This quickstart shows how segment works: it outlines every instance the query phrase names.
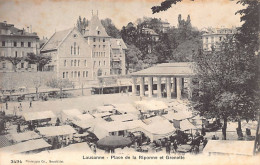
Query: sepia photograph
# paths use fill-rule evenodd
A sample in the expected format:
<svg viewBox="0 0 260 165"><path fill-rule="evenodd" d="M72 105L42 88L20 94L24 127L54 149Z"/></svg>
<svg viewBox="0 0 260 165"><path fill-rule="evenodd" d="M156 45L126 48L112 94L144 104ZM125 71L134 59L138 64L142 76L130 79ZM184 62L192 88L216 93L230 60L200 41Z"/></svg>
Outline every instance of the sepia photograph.
<svg viewBox="0 0 260 165"><path fill-rule="evenodd" d="M201 164L254 165L260 162L260 37L260 0L255 0L0 0L0 164L5 165L19 164L24 165L50 165L139 164Z"/></svg>

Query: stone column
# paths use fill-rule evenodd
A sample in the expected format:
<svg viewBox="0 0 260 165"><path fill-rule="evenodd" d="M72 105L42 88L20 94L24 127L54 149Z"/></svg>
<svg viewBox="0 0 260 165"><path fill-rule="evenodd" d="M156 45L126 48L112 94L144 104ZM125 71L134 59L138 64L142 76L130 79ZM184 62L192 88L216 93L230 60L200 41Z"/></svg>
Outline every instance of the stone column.
<svg viewBox="0 0 260 165"><path fill-rule="evenodd" d="M192 78L188 78L188 99L191 99L192 97Z"/></svg>
<svg viewBox="0 0 260 165"><path fill-rule="evenodd" d="M145 90L144 81L144 77L140 77L140 96L144 96L145 94Z"/></svg>
<svg viewBox="0 0 260 165"><path fill-rule="evenodd" d="M136 80L136 77L132 77L132 95L135 96L137 95Z"/></svg>
<svg viewBox="0 0 260 165"><path fill-rule="evenodd" d="M160 98L162 97L162 93L161 84L161 77L157 77L157 97Z"/></svg>
<svg viewBox="0 0 260 165"><path fill-rule="evenodd" d="M166 88L167 92L166 90L167 94L167 99L171 99L171 79L172 78L168 77L166 79Z"/></svg>
<svg viewBox="0 0 260 165"><path fill-rule="evenodd" d="M173 80L172 87L172 92L175 93L176 93L176 78L174 76L173 78L172 82Z"/></svg>
<svg viewBox="0 0 260 165"><path fill-rule="evenodd" d="M148 97L152 97L153 93L153 81L152 77L148 77Z"/></svg>
<svg viewBox="0 0 260 165"><path fill-rule="evenodd" d="M177 80L177 90L176 88L177 95L177 99L181 99L181 95L182 85L182 78L178 77L176 78Z"/></svg>

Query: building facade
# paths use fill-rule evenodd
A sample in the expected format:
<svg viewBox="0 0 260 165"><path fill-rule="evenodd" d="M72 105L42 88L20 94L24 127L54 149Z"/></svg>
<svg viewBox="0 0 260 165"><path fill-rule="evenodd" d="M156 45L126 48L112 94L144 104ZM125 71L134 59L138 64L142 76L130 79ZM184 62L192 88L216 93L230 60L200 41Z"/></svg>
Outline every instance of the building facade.
<svg viewBox="0 0 260 165"><path fill-rule="evenodd" d="M28 53L32 53L37 54L39 50L39 38L36 33L32 33L28 27L27 31L24 29L19 29L13 26L15 25L11 24L7 24L7 22L0 22L0 55L6 57L12 57L13 59L17 58L22 58L24 59L27 55ZM37 71L37 67L33 64L29 64L24 60L18 63L16 67L9 61L5 60L0 62L0 72L13 72L15 71L20 72L33 71Z"/></svg>
<svg viewBox="0 0 260 165"><path fill-rule="evenodd" d="M203 46L203 50L206 51L212 51L212 48L216 50L218 50L221 42L223 42L227 37L232 35L236 33L236 29L234 28L228 29L230 28L216 28L214 29L208 29L202 36Z"/></svg>
<svg viewBox="0 0 260 165"><path fill-rule="evenodd" d="M41 49L41 53L44 55L51 56L52 58L52 62L45 66L45 71L52 71L56 72L58 78L67 79L75 83L80 82L84 82L92 80L97 80L98 77L114 75L125 75L125 53L126 47L122 39L113 39L107 34L105 29L102 25L97 15L93 15L90 21L88 26L81 32L76 28L67 29L63 31L55 32L51 38L45 43Z"/></svg>

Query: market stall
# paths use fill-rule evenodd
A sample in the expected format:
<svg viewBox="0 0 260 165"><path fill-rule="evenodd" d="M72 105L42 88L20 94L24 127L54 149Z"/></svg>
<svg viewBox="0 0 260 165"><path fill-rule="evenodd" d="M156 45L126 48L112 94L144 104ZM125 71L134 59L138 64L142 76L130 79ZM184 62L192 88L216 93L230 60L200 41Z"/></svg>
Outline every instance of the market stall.
<svg viewBox="0 0 260 165"><path fill-rule="evenodd" d="M25 113L22 115L24 119L28 124L29 130L33 130L36 127L44 126L52 124L56 123L55 122L56 115L51 111L41 111L39 112L29 112Z"/></svg>
<svg viewBox="0 0 260 165"><path fill-rule="evenodd" d="M129 103L126 104L112 104L118 112L122 113L122 114L126 113L128 114L132 114L136 115L139 114L139 111L134 107L135 106Z"/></svg>
<svg viewBox="0 0 260 165"><path fill-rule="evenodd" d="M137 115L129 114L123 114L121 115L112 115L110 116L113 121L119 121L123 122L137 120L138 118L138 116Z"/></svg>
<svg viewBox="0 0 260 165"><path fill-rule="evenodd" d="M61 113L61 118L62 122L64 122L74 120L76 119L76 116L81 115L83 114L77 109L69 109L67 110L62 110Z"/></svg>
<svg viewBox="0 0 260 165"><path fill-rule="evenodd" d="M36 139L42 138L35 132L33 131L26 131L28 132L18 133L9 134L11 135L9 136L11 141L14 143L17 143L26 141Z"/></svg>

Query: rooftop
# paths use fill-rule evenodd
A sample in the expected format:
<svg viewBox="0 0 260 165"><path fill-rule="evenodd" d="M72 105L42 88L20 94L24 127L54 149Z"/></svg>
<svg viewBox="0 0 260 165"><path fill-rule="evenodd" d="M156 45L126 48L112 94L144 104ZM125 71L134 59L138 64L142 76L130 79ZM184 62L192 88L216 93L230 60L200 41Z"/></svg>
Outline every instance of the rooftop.
<svg viewBox="0 0 260 165"><path fill-rule="evenodd" d="M123 40L124 39L120 39L112 38L110 40L111 48L114 49L127 49L127 48Z"/></svg>
<svg viewBox="0 0 260 165"><path fill-rule="evenodd" d="M179 62L175 63L165 63L159 64L155 66L146 69L140 70L142 71L135 72L130 75L134 76L177 76L175 77L181 76L183 77L194 76L195 74L193 69L194 65L193 63L186 62Z"/></svg>
<svg viewBox="0 0 260 165"><path fill-rule="evenodd" d="M109 37L105 29L101 23L101 22L98 17L97 15L93 15L87 28L86 27L86 31L84 37L92 36L96 36L99 37L97 36L104 37Z"/></svg>

